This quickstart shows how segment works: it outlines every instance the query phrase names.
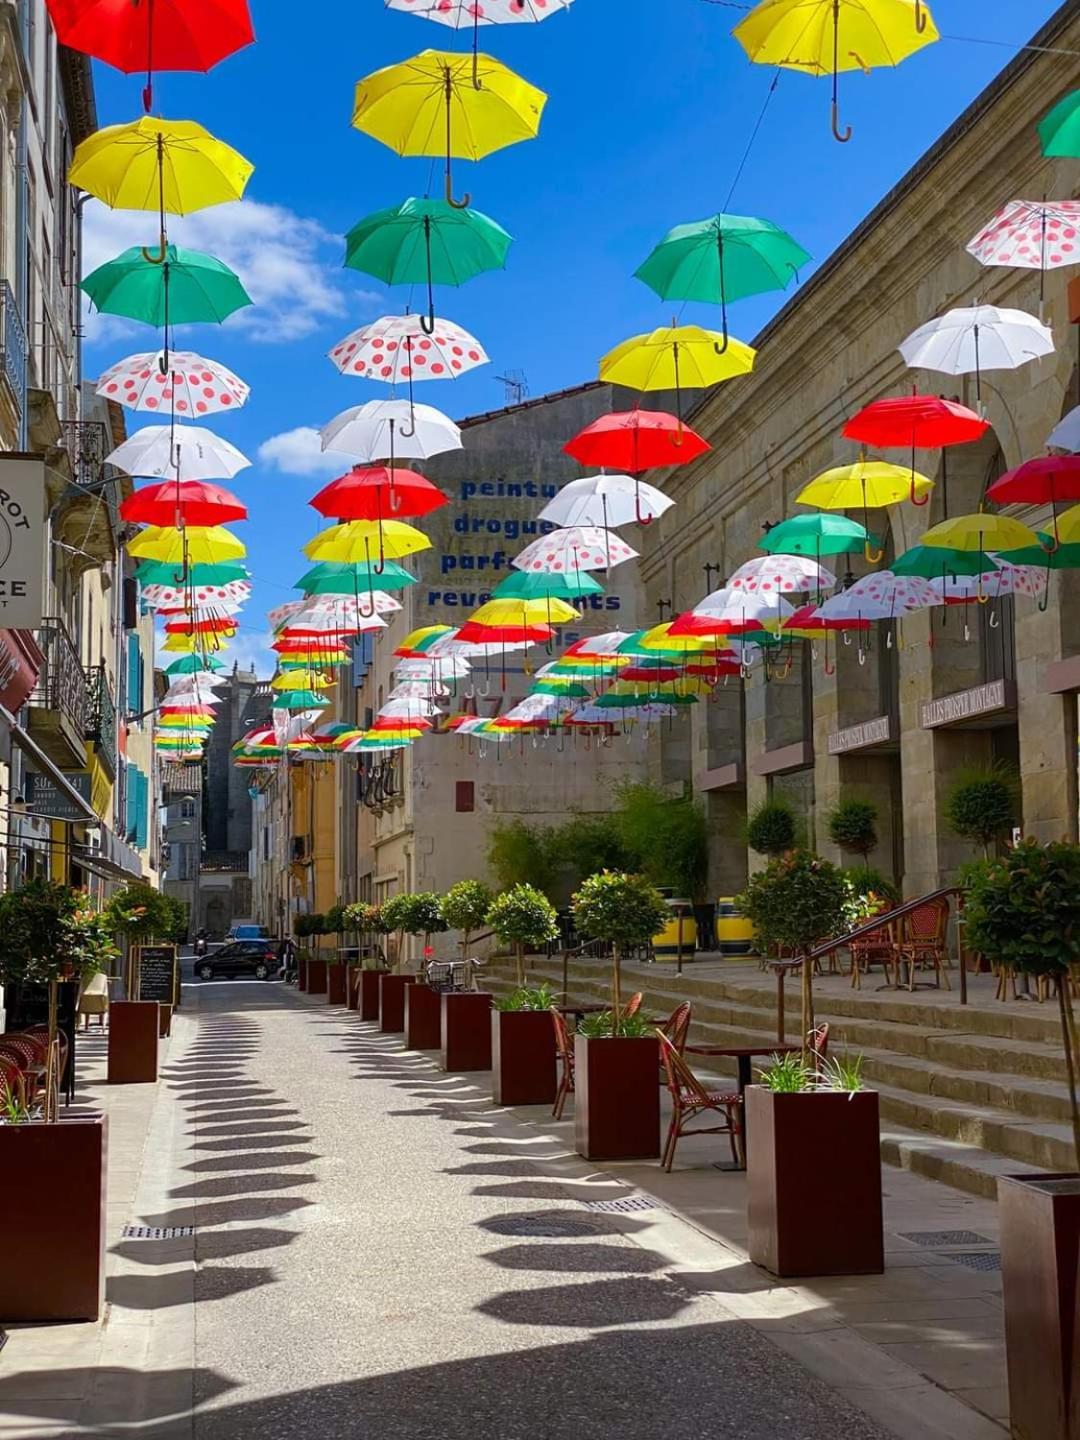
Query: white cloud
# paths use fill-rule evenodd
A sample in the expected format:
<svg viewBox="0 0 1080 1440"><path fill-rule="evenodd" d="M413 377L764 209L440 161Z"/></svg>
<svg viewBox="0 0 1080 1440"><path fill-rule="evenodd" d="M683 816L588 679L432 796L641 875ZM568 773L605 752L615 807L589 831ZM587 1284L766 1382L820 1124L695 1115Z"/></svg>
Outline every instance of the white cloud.
<svg viewBox="0 0 1080 1440"><path fill-rule="evenodd" d="M224 674L230 673L235 662L243 670L253 668L261 679L268 679L276 670L276 655L271 648L275 638L270 631L261 632L253 628L248 630L242 626L236 636L230 640L218 657L224 662L226 669L219 673Z"/></svg>
<svg viewBox="0 0 1080 1440"><path fill-rule="evenodd" d="M238 273L254 304L233 314L225 324L260 342L291 342L313 333L331 320L380 307L382 296L350 286L340 267L341 239L316 222L281 206L247 199L168 220L171 242L213 254ZM129 246L155 243L156 217L151 213L111 210L96 201L87 206L84 219L84 273L88 273ZM112 316L87 315L86 332L89 343L146 332L145 328Z"/></svg>
<svg viewBox="0 0 1080 1440"><path fill-rule="evenodd" d="M285 474L304 477L332 474L342 468L342 456L321 451L320 431L312 427L302 426L271 436L258 447L258 459L268 468L275 469Z"/></svg>

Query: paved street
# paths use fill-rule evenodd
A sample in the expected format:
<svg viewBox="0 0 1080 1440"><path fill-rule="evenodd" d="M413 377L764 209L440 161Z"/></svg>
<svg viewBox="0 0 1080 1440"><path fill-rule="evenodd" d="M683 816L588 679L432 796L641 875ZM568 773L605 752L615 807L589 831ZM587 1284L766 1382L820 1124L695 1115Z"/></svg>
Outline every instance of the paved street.
<svg viewBox="0 0 1080 1440"><path fill-rule="evenodd" d="M194 1237L122 1240L114 1249L108 1320L93 1350L94 1326L15 1333L0 1363L0 1433L19 1437L137 1434L164 1440L180 1437L441 1437L718 1436L876 1439L884 1433L708 1292L709 1268L678 1262L678 1231L701 1238L667 1212L608 1213L581 1203L629 1193L609 1175L580 1169L586 1181L559 1178L552 1166L566 1147L507 1112L492 1111L484 1084L448 1075L342 1010L324 1008L274 983L191 986L168 1049L132 1220L143 1226L195 1227ZM732 1256L710 1240L719 1264ZM49 1369L33 1369L52 1345Z"/></svg>

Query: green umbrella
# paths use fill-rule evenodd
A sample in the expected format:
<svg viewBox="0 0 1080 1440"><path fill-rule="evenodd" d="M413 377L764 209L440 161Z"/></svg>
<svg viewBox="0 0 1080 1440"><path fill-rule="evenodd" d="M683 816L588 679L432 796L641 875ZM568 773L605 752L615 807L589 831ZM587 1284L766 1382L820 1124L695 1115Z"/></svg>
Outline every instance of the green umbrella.
<svg viewBox="0 0 1080 1440"><path fill-rule="evenodd" d="M196 322L223 322L232 312L252 303L237 275L212 255L168 244L163 264L147 262L140 246L131 247L98 268L81 282L81 287L98 311L141 321L157 327Z"/></svg>
<svg viewBox="0 0 1080 1440"><path fill-rule="evenodd" d="M359 221L347 234L345 265L391 284L426 284L428 292L428 316L421 322L426 333L433 333L435 318L433 284L459 285L483 271L503 268L512 237L493 220L474 209L457 209L444 200L421 199L413 197L394 207L377 211Z"/></svg>
<svg viewBox="0 0 1080 1440"><path fill-rule="evenodd" d="M759 548L769 553L803 555L819 560L823 556L849 552L871 545L880 549L880 544L875 537L871 537L863 525L840 514L821 512L796 515L772 527L759 542Z"/></svg>
<svg viewBox="0 0 1080 1440"><path fill-rule="evenodd" d="M724 340L720 350L728 348L727 302L770 291L784 289L811 257L783 230L763 219L718 213L706 220L678 226L671 230L634 274L666 300L695 300L720 303Z"/></svg>
<svg viewBox="0 0 1080 1440"><path fill-rule="evenodd" d="M315 565L296 582L296 587L308 594L334 594L355 595L362 589L372 588L382 591L402 590L416 583L416 578L395 562L387 560L380 571L366 563L323 562Z"/></svg>
<svg viewBox="0 0 1080 1440"><path fill-rule="evenodd" d="M928 579L938 579L948 575L961 576L974 576L996 568L991 558L983 552L971 551L960 551L952 548L916 545L899 556L892 566L893 573L899 576L916 576ZM1012 563L1033 563L1016 561Z"/></svg>
<svg viewBox="0 0 1080 1440"><path fill-rule="evenodd" d="M592 692L584 685L575 680L563 681L553 678L538 681L533 687L532 693L559 696L567 698L589 698Z"/></svg>
<svg viewBox="0 0 1080 1440"><path fill-rule="evenodd" d="M1037 125L1044 155L1051 157L1061 157L1080 158L1080 90L1073 90L1052 108Z"/></svg>
<svg viewBox="0 0 1080 1440"><path fill-rule="evenodd" d="M1054 537L1046 532L1038 532L1040 544L1009 551L994 552L994 558L1013 566L1028 566L1051 570L1080 568L1080 543L1060 544L1053 550Z"/></svg>
<svg viewBox="0 0 1080 1440"><path fill-rule="evenodd" d="M636 693L609 691L597 697L593 704L601 708L633 709L648 705L663 705L682 706L697 703L698 696L680 694L673 691L661 691L653 692L642 690Z"/></svg>
<svg viewBox="0 0 1080 1440"><path fill-rule="evenodd" d="M194 652L183 656L167 666L164 673L168 675L179 675L215 671L225 668L224 662L211 655L204 656Z"/></svg>
<svg viewBox="0 0 1080 1440"><path fill-rule="evenodd" d="M197 564L189 566L186 573L184 583L194 585L221 585L249 579L249 572L245 565L238 561L226 561L213 564ZM158 584L176 586L177 565L171 562L145 561L136 566L135 577L141 585Z"/></svg>
<svg viewBox="0 0 1080 1440"><path fill-rule="evenodd" d="M557 597L571 602L583 596L603 593L603 587L589 575L583 572L575 574L529 573L515 571L500 582L493 592L494 596L500 599L528 599Z"/></svg>
<svg viewBox="0 0 1080 1440"><path fill-rule="evenodd" d="M299 690L283 692L276 694L272 702L272 709L303 710L321 708L326 708L329 702L326 698L312 691Z"/></svg>

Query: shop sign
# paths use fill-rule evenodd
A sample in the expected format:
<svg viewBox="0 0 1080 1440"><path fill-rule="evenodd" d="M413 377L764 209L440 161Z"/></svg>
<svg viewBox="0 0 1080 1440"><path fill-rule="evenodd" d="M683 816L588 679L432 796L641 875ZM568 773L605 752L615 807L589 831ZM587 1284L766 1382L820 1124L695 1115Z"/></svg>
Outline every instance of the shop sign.
<svg viewBox="0 0 1080 1440"><path fill-rule="evenodd" d="M78 808L68 796L60 791L50 777L31 771L26 776L28 791L27 799L30 813L67 821L86 821L85 812ZM66 781L89 803L91 798L91 777L89 772L64 772Z"/></svg>
<svg viewBox="0 0 1080 1440"><path fill-rule="evenodd" d="M42 623L43 569L45 550L45 469L43 460L3 457L0 461L0 624L11 629L37 630Z"/></svg>
<svg viewBox="0 0 1080 1440"><path fill-rule="evenodd" d="M935 728L965 721L996 712L1013 708L1015 697L1013 686L1002 678L982 685L928 702L922 706L921 721L922 728Z"/></svg>
<svg viewBox="0 0 1080 1440"><path fill-rule="evenodd" d="M837 755L889 742L892 738L892 730L891 717L886 715L860 724L844 728L827 736L827 750L830 755Z"/></svg>

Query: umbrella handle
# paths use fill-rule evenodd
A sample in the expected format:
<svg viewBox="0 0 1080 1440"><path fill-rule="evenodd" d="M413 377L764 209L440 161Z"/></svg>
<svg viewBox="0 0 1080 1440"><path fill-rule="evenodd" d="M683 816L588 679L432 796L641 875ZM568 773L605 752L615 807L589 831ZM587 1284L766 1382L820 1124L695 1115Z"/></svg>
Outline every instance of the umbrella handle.
<svg viewBox="0 0 1080 1440"><path fill-rule="evenodd" d="M141 247L141 255L146 262L153 265L161 265L165 263L167 252L167 241L163 230L159 238L159 244L155 251L145 247Z"/></svg>
<svg viewBox="0 0 1080 1440"><path fill-rule="evenodd" d="M1061 543L1055 526L1050 545L1046 545L1040 540L1040 545L1046 555L1052 555L1059 550Z"/></svg>
<svg viewBox="0 0 1080 1440"><path fill-rule="evenodd" d="M828 657L828 648L826 640L824 659L824 672L825 676L830 677L834 676L836 672L836 667L835 663L831 664Z"/></svg>
<svg viewBox="0 0 1080 1440"><path fill-rule="evenodd" d="M422 331L425 335L430 336L434 334L436 323L436 319L434 307L432 304L427 315L420 315L419 320ZM466 204L469 198L466 197Z"/></svg>
<svg viewBox="0 0 1080 1440"><path fill-rule="evenodd" d="M471 194L467 193L459 200L454 197L453 190L452 176L448 167L445 182L445 197L448 204L455 209L467 209L471 203Z"/></svg>
<svg viewBox="0 0 1080 1440"><path fill-rule="evenodd" d="M926 30L929 17L927 12L922 11L921 0L915 0L915 29L918 34L923 34Z"/></svg>
<svg viewBox="0 0 1080 1440"><path fill-rule="evenodd" d="M842 133L839 128L839 111L838 102L833 101L831 107L831 126L834 139L840 143L847 143L852 139L853 129L848 124Z"/></svg>
<svg viewBox="0 0 1080 1440"><path fill-rule="evenodd" d="M1037 608L1039 613L1045 613L1048 607L1049 601L1049 582L1044 587L1043 597L1037 602Z"/></svg>
<svg viewBox="0 0 1080 1440"><path fill-rule="evenodd" d="M910 484L909 497L911 505L921 508L929 503L931 496L929 491L921 499L917 497L916 490L915 480L913 475Z"/></svg>
<svg viewBox="0 0 1080 1440"><path fill-rule="evenodd" d="M994 629L1000 628L999 615L996 609L991 611L989 617L989 628Z"/></svg>
<svg viewBox="0 0 1080 1440"><path fill-rule="evenodd" d="M864 558L868 564L878 564L883 558L885 552L883 548L874 552L868 540L864 545Z"/></svg>
<svg viewBox="0 0 1080 1440"><path fill-rule="evenodd" d="M721 356L725 354L729 348L730 338L726 331L723 335L722 343L713 342L713 347L716 354Z"/></svg>
<svg viewBox="0 0 1080 1440"><path fill-rule="evenodd" d="M651 524L656 517L652 515L644 515L641 510L640 503L640 491L638 486L635 486L635 516L637 523L643 526L647 526Z"/></svg>

